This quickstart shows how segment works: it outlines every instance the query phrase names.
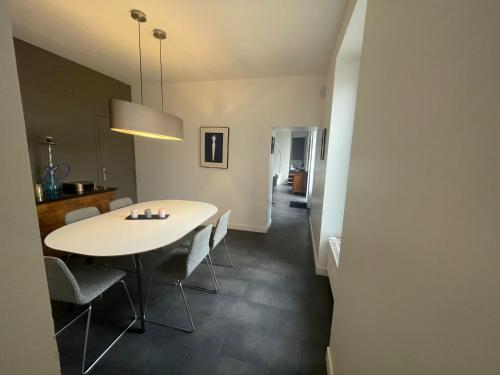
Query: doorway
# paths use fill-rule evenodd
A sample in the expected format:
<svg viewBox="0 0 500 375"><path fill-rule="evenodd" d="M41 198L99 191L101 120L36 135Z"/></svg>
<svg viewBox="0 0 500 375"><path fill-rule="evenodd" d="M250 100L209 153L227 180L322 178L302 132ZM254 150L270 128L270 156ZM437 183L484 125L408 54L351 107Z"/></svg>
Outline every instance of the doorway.
<svg viewBox="0 0 500 375"><path fill-rule="evenodd" d="M273 128L272 133L273 140L272 144L271 157L272 175L271 173L272 195L272 211L277 208L306 209L310 207L310 202L314 172L314 160L316 145L316 138L317 128Z"/></svg>

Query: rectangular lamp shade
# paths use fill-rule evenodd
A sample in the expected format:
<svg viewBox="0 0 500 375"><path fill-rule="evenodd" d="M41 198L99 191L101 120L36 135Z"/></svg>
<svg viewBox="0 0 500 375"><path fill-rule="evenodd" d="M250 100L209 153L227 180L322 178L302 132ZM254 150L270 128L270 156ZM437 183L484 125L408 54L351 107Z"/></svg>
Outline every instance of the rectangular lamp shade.
<svg viewBox="0 0 500 375"><path fill-rule="evenodd" d="M134 135L167 140L183 140L183 120L178 117L171 114L160 111L150 107L122 100L115 99L111 99L109 104L110 118L110 129L117 132Z"/></svg>

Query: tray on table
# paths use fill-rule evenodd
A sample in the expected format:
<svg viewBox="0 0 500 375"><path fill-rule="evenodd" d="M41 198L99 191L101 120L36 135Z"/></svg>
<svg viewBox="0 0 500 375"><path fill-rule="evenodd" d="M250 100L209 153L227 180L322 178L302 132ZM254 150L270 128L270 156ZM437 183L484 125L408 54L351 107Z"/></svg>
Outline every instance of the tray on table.
<svg viewBox="0 0 500 375"><path fill-rule="evenodd" d="M147 217L143 214L139 214L137 218L132 218L131 215L129 215L124 219L127 220L164 220L168 218L169 216L169 214L165 214L167 215L163 218L160 218L158 214L154 214L149 218Z"/></svg>

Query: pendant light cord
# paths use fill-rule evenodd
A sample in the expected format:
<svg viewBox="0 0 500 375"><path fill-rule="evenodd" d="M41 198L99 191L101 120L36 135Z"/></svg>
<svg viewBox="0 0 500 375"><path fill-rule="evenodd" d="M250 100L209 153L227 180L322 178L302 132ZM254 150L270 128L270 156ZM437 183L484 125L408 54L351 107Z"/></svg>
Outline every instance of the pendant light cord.
<svg viewBox="0 0 500 375"><path fill-rule="evenodd" d="M160 45L160 73L161 91L161 103L162 113L164 110L164 100L163 81L163 77L162 58L162 39L159 39Z"/></svg>
<svg viewBox="0 0 500 375"><path fill-rule="evenodd" d="M142 68L142 59L141 40L141 30L140 23L142 22L138 22L138 26L139 46L139 60L140 74L140 78L141 98L141 104L144 104L143 99L143 87Z"/></svg>

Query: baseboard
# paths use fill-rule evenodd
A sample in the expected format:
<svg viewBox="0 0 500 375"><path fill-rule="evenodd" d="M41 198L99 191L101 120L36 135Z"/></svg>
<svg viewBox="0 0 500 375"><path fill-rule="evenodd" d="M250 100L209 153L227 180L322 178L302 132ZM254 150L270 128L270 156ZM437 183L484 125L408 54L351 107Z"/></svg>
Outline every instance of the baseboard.
<svg viewBox="0 0 500 375"><path fill-rule="evenodd" d="M334 370L332 353L330 347L328 346L326 350L326 362L327 374L330 375L334 375Z"/></svg>
<svg viewBox="0 0 500 375"><path fill-rule="evenodd" d="M266 232L266 234L269 229L272 223L272 218L269 218L269 220L267 224Z"/></svg>
<svg viewBox="0 0 500 375"><path fill-rule="evenodd" d="M318 263L317 255L313 232L313 228L311 218L311 216L309 216L309 226L311 237L312 246L314 262L315 266L315 272L317 275L324 276L328 276L327 268L322 266L319 266Z"/></svg>
<svg viewBox="0 0 500 375"><path fill-rule="evenodd" d="M228 222L228 227L229 229L245 231L261 233L267 233L268 230L271 223L270 221L267 226L254 226ZM216 223L218 222L210 220L206 222L205 221L204 225L212 224L215 228Z"/></svg>
<svg viewBox="0 0 500 375"><path fill-rule="evenodd" d="M267 233L268 230L271 223L269 221L268 225L264 226L254 226L242 224L233 223L229 223L228 226L229 229L239 230L246 231L261 233Z"/></svg>

